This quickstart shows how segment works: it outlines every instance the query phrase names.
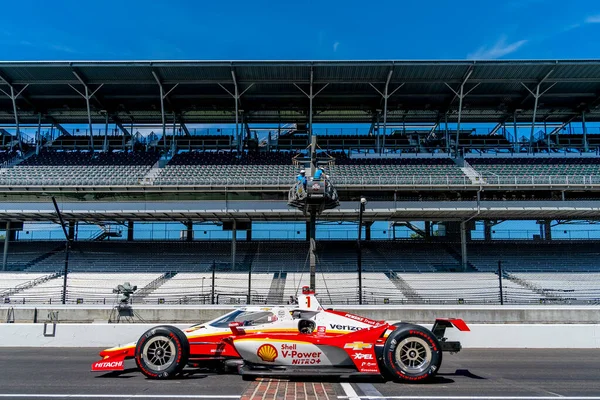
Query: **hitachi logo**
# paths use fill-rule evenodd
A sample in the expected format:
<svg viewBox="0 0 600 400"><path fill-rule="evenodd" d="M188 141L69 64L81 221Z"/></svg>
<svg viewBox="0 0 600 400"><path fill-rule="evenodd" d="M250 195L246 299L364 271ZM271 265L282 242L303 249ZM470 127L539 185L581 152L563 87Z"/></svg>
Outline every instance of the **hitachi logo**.
<svg viewBox="0 0 600 400"><path fill-rule="evenodd" d="M115 361L111 362L97 362L94 367L97 368L112 368L121 367L123 363L123 361Z"/></svg>
<svg viewBox="0 0 600 400"><path fill-rule="evenodd" d="M334 324L330 324L331 329L337 330L356 331L357 331L363 328L361 328L354 326L346 325Z"/></svg>

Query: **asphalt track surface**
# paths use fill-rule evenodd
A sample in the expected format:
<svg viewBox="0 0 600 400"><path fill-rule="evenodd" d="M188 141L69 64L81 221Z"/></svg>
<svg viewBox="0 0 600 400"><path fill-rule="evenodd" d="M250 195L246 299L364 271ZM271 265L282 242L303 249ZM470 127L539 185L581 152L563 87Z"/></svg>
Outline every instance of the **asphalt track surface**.
<svg viewBox="0 0 600 400"><path fill-rule="evenodd" d="M544 350L522 349L482 350L467 349L456 355L444 354L444 361L439 374L433 382L426 384L402 384L372 380L328 380L325 384L330 392L328 396L321 395L311 398L326 398L330 400L377 398L402 399L526 399L577 398L600 399L600 349L576 349ZM295 398L290 395L248 396L259 383L243 381L238 375L221 375L196 371L170 381L156 381L146 379L134 369L135 363L128 360L125 372L100 374L89 372L91 363L97 360L98 349L0 348L0 399L53 398L99 398L228 399L279 399ZM307 380L313 388L319 377ZM297 382L285 383L298 386Z"/></svg>

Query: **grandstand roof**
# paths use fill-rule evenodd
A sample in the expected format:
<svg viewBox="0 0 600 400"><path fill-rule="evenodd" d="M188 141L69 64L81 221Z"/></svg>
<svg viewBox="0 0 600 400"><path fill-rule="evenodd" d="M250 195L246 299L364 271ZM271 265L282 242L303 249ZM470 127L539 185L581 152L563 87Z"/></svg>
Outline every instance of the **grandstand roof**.
<svg viewBox="0 0 600 400"><path fill-rule="evenodd" d="M540 95L536 121L562 122L581 115L581 111L587 111L586 120L600 122L600 60L522 60L518 61L106 61L0 62L0 88L7 93L0 93L0 122L13 123L14 117L10 91L12 85L15 94L23 90L16 101L21 123L38 123L38 112L48 121L63 123L87 123L87 110L84 95L86 85L91 95L91 112L93 120L98 123L105 122L104 110L118 122L161 123L159 81L168 94L165 99L166 112L169 117L174 113L185 123L230 123L235 120L234 103L235 83L240 94L240 107L247 121L258 123L275 122L307 122L311 76L314 94L314 122L371 122L383 106L383 93L388 82L388 117L388 122L433 122L444 119L446 112L450 121L456 121L459 102L457 94L464 83L462 120L466 122L491 122L512 121L514 114L520 122L531 122L538 83Z"/></svg>

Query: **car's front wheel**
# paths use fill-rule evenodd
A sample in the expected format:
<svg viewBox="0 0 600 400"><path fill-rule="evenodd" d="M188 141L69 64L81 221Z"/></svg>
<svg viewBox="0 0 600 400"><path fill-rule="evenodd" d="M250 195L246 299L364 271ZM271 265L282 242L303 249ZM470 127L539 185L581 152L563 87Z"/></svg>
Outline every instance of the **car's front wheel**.
<svg viewBox="0 0 600 400"><path fill-rule="evenodd" d="M167 379L173 377L183 370L189 359L189 343L184 333L180 330L171 326L159 326L149 330L142 335L138 341L136 347L135 358L137 366L146 377L154 379Z"/></svg>
<svg viewBox="0 0 600 400"><path fill-rule="evenodd" d="M439 342L435 336L427 329L417 325L407 324L403 324L398 326L388 337L385 344L383 358L385 368L392 378L396 380L410 382L420 382L428 380L435 376L439 369L442 361L442 351Z"/></svg>

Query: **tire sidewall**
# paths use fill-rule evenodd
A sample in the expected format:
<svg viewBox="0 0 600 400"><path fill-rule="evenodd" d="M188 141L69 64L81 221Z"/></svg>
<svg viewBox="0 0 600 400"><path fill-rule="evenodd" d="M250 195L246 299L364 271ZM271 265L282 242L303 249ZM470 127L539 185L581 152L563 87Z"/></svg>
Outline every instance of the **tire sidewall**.
<svg viewBox="0 0 600 400"><path fill-rule="evenodd" d="M145 376L152 379L168 379L178 374L185 366L189 358L189 345L187 338L183 332L176 328L171 326L158 326L147 331L141 336L136 345L135 360L138 367ZM162 336L169 339L174 345L175 349L175 361L166 369L159 371L152 369L146 362L142 356L145 344L151 339L158 336Z"/></svg>
<svg viewBox="0 0 600 400"><path fill-rule="evenodd" d="M442 360L442 351L438 339L427 329L418 325L408 324L403 324L398 326L388 337L384 346L383 359L386 371L391 375L392 379L407 382L423 382L432 378L439 370ZM425 341L428 345L431 352L431 361L427 369L420 373L416 374L403 370L402 365L397 362L395 355L397 348L403 340L410 337L416 337Z"/></svg>

